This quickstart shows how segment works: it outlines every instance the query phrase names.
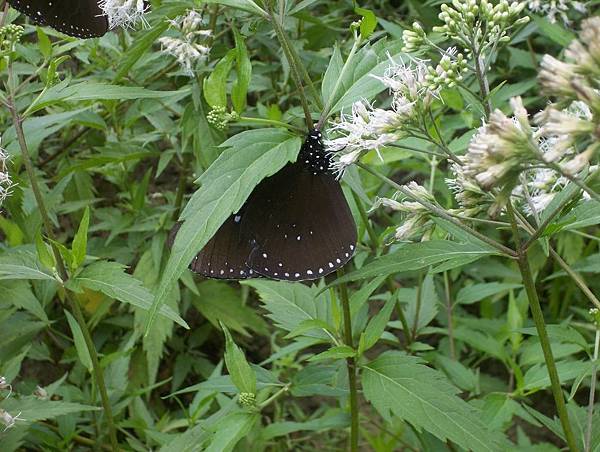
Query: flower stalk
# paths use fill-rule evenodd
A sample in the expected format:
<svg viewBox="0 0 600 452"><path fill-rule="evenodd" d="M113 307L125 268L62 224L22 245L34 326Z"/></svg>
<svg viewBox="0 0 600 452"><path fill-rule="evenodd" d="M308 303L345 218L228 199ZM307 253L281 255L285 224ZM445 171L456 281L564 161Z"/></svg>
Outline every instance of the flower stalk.
<svg viewBox="0 0 600 452"><path fill-rule="evenodd" d="M52 224L40 189L35 175L34 168L29 152L22 125L22 119L17 110L15 100L14 92L8 92L8 105L12 118L27 175L43 222L45 233L51 240L51 246L54 256L59 276L63 285L69 278L66 267L59 250L54 243L56 238ZM96 349L82 311L78 303L68 290L64 290L65 297L82 332L86 346L91 359L93 371L100 394L108 429L111 444L113 451L118 451L118 444L112 410L105 383L103 371L100 365ZM12 88L14 79L12 65L9 64L8 71L9 81L7 86Z"/></svg>
<svg viewBox="0 0 600 452"><path fill-rule="evenodd" d="M527 295L532 316L535 324L545 361L551 384L551 388L555 402L557 413L561 423L566 443L571 451L578 451L578 449L569 419L553 354L542 310L528 258L528 252L522 248L515 212L510 201L507 204L507 210L510 218L513 237L518 250L517 262L522 279Z"/></svg>

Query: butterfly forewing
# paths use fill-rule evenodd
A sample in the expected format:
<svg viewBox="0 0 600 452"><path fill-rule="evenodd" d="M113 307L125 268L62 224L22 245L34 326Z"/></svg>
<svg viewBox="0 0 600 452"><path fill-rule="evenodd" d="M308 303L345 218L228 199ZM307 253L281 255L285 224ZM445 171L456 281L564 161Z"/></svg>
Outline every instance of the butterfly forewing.
<svg viewBox="0 0 600 452"><path fill-rule="evenodd" d="M347 263L354 253L357 238L355 223L339 183L330 170L330 161L323 151L319 132L313 131L303 146L296 163L290 164L278 173L263 181L253 192L246 204L246 210L242 218L242 232L254 240L254 246L248 261L249 268L268 278L300 281L315 279L326 275Z"/></svg>
<svg viewBox="0 0 600 452"><path fill-rule="evenodd" d="M9 5L27 16L40 25L47 25L61 32L74 37L85 38L99 37L104 35L108 30L108 21L98 4L98 0L9 0Z"/></svg>

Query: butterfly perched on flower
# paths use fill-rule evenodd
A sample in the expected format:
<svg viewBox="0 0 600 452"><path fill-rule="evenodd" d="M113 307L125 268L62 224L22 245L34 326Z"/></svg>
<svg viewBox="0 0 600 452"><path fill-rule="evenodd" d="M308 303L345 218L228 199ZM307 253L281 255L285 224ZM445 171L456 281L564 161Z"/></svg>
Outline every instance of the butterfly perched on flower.
<svg viewBox="0 0 600 452"><path fill-rule="evenodd" d="M340 185L334 174L330 155L325 152L320 130L312 130L308 135L300 151L296 162L288 164L276 174L263 180L252 192L240 210L225 221L215 235L196 256L190 265L191 270L207 277L221 279L243 279L255 277L294 281L311 280L325 276L346 264L354 255L357 239L356 225ZM177 224L170 233L169 244L173 242L181 224Z"/></svg>

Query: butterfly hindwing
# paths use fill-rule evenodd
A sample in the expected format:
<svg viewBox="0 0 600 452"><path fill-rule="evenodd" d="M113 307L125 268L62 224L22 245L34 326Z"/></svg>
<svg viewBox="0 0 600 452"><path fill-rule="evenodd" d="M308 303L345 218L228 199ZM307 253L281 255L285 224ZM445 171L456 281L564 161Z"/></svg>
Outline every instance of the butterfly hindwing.
<svg viewBox="0 0 600 452"><path fill-rule="evenodd" d="M218 279L245 279L258 276L246 265L247 259L251 252L250 240L241 237L240 223L241 215L232 215L223 223L215 235L196 256L189 266L192 271L207 277ZM178 223L171 231L168 239L171 246L182 223Z"/></svg>
<svg viewBox="0 0 600 452"><path fill-rule="evenodd" d="M74 37L85 38L99 37L104 35L108 30L108 21L98 4L98 0L9 0L9 4L15 9L31 18L32 20L41 25L47 25L61 32Z"/></svg>

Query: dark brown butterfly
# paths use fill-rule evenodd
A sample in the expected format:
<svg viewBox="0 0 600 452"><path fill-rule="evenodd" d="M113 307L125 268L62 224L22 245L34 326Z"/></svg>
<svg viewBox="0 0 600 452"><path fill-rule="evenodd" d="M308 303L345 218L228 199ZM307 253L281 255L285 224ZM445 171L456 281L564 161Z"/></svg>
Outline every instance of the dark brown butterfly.
<svg viewBox="0 0 600 452"><path fill-rule="evenodd" d="M211 278L226 279L242 279L254 277L296 281L317 279L332 272L346 264L354 254L357 239L356 226L340 185L333 172L331 158L324 150L321 133L317 130L312 130L301 148L297 161L289 164L276 174L263 180L254 190L240 210L225 221L215 235L192 261L190 268L195 272ZM179 224L172 229L169 239L171 245L179 228Z"/></svg>
<svg viewBox="0 0 600 452"><path fill-rule="evenodd" d="M9 0L9 4L18 11L28 16L35 22L41 25L46 25L68 35L81 38L89 38L102 36L108 31L109 27L108 20L99 5L98 0Z"/></svg>

